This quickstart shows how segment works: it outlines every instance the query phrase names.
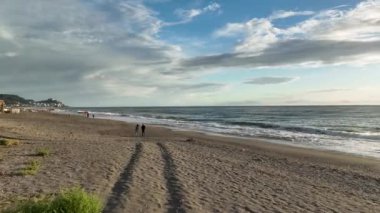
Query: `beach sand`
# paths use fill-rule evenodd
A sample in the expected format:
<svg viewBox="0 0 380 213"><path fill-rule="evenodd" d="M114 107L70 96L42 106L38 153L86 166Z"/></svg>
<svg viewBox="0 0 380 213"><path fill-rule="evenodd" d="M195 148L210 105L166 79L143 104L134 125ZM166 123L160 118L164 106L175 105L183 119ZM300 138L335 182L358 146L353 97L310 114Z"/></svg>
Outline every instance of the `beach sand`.
<svg viewBox="0 0 380 213"><path fill-rule="evenodd" d="M0 114L0 138L11 138L21 140L19 145L10 147L0 146L0 209L6 207L16 200L46 194L56 193L62 189L79 185L96 194L104 201L105 208L104 212L380 212L380 160L335 152L309 149L262 142L258 140L206 135L201 133L173 131L162 127L147 126L147 137L134 137L134 125L122 122L87 118L70 115L59 115L47 113L23 113L21 114ZM17 173L31 160L41 161L41 167L36 175L22 176ZM35 155L38 148L48 148L51 152L50 156L40 157Z"/></svg>

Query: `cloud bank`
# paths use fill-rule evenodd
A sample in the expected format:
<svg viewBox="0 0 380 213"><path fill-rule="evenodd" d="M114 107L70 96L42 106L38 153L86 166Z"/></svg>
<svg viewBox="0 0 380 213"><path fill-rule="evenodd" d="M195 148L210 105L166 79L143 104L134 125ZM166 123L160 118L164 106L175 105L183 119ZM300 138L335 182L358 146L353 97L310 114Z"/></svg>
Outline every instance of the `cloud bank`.
<svg viewBox="0 0 380 213"><path fill-rule="evenodd" d="M134 96L150 94L157 90L157 86L145 86L145 82L151 80L150 84L158 79L163 83L176 79L163 76L159 71L182 55L181 48L159 40L156 35L162 26L162 21L155 17L155 12L147 8L139 1L102 0L84 3L79 1L69 0L62 4L51 1L35 0L37 1L5 0L0 8L0 55L1 73L0 83L2 92L25 94L36 98L50 96L68 100L73 103L79 101L82 96L97 94L124 96ZM23 85L18 88L14 85Z"/></svg>
<svg viewBox="0 0 380 213"><path fill-rule="evenodd" d="M51 97L62 99L69 104L84 103L104 105L98 99L111 102L115 100L133 105L157 104L145 101L152 97L156 97L169 105L174 101L181 101L178 94L196 99L197 95L205 96L216 93L228 87L227 83L214 83L206 79L200 80L203 75L225 68L244 68L253 69L261 67L325 65L332 64L362 64L377 63L380 58L380 0L371 0L362 2L352 9L341 7L320 11L277 11L265 18L253 18L246 22L228 23L213 33L214 39L234 39L238 42L230 52L191 58L181 46L172 44L160 37L160 32L171 28L170 20L162 21L157 12L147 7L141 0L106 0L86 1L68 0L63 4L59 4L54 1L36 0L32 1L16 0L3 0L0 9L0 93L15 93L36 99ZM221 11L221 4L212 3L198 9L180 10L176 12L184 24L203 14ZM276 27L276 20L289 18L295 16L303 16L304 20L286 28ZM268 82L285 81L288 79L261 79Z"/></svg>
<svg viewBox="0 0 380 213"><path fill-rule="evenodd" d="M358 63L372 63L379 59L380 42L380 1L377 0L371 1L360 2L355 8L347 10L331 9L318 12L305 11L301 12L283 11L276 12L267 18L255 18L243 23L229 23L225 26L214 33L215 37L235 37L243 39L235 48L233 53L224 54L190 59L183 62L185 65L194 66L200 65L209 67L216 66L240 66L247 66L258 67L262 66L293 65L309 63L317 63L326 64L345 63L349 64ZM275 19L299 15L313 15L313 16L293 26L285 28L278 28L271 22Z"/></svg>
<svg viewBox="0 0 380 213"><path fill-rule="evenodd" d="M252 55L244 53L232 53L187 59L182 61L182 66L187 67L191 67L194 69L202 69L222 67L245 67L252 68L276 66L297 65L308 63L319 64L333 64L344 63L365 62L367 55L369 61L371 56L379 56L380 52L380 41L367 41L363 42L359 41L343 41L321 40L288 40L286 41L277 42L264 50L259 54Z"/></svg>

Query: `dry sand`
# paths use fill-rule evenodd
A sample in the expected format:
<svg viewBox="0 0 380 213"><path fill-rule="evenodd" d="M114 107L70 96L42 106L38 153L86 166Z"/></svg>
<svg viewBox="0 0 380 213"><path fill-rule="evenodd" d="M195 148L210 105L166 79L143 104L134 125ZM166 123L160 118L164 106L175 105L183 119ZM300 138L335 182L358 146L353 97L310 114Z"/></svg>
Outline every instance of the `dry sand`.
<svg viewBox="0 0 380 213"><path fill-rule="evenodd" d="M99 195L104 202L105 208L104 212L380 212L380 160L334 152L314 150L260 142L256 140L213 136L190 132L176 132L165 128L148 126L147 137L134 137L134 125L121 122L86 118L77 116L57 115L46 113L25 113L20 115L0 114L0 138L15 138L21 141L20 145L9 147L0 146L0 204L0 209L19 199L57 192L61 189L73 186L80 186ZM35 176L21 176L16 173L30 160L40 160L42 167ZM52 153L46 157L35 156L36 148L50 148Z"/></svg>

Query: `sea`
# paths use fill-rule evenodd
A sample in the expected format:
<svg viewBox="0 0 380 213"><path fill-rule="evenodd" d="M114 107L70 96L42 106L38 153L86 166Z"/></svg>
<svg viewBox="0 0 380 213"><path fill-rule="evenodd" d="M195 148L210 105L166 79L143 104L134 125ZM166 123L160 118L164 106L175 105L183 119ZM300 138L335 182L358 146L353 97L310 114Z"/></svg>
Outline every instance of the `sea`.
<svg viewBox="0 0 380 213"><path fill-rule="evenodd" d="M98 118L116 120L139 124L143 123L147 125L162 125L177 130L188 130L214 134L226 135L230 136L262 139L270 143L278 143L302 147L307 147L344 152L359 155L380 158L380 106L243 106L235 107L213 106L211 107L124 107L68 108L64 113L77 113L81 111L86 111Z"/></svg>

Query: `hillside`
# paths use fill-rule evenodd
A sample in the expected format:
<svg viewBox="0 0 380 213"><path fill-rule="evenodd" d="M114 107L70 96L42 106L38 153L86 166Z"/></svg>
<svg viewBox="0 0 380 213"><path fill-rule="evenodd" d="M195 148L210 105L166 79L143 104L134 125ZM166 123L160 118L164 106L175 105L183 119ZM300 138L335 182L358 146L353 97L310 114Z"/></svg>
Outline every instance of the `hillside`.
<svg viewBox="0 0 380 213"><path fill-rule="evenodd" d="M7 106L15 106L13 105L22 106L32 106L51 107L64 107L65 105L60 101L50 98L49 98L45 100L37 101L30 99L26 99L17 95L9 94L0 94L0 100L4 100Z"/></svg>
<svg viewBox="0 0 380 213"><path fill-rule="evenodd" d="M0 100L4 100L5 101L7 105L22 104L30 104L34 103L34 100L28 99L30 100L21 97L17 95L7 94L0 94Z"/></svg>

